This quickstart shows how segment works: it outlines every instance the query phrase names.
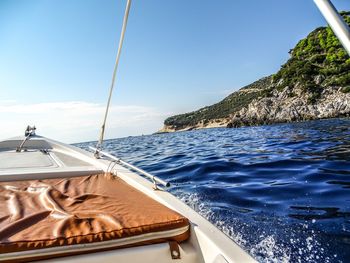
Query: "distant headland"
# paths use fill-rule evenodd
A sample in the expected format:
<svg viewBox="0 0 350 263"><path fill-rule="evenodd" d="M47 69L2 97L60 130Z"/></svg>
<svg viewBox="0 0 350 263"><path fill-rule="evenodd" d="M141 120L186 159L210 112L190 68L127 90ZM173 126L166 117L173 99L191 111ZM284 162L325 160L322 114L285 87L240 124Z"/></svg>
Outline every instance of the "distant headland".
<svg viewBox="0 0 350 263"><path fill-rule="evenodd" d="M218 127L227 127L232 128L237 127L310 120L350 116L350 58L332 31L329 27L320 27L311 32L307 37L299 41L297 45L289 52L291 57L276 74L261 79L236 91L217 103L192 112L169 117L164 122L164 127L158 132L172 132L176 131ZM347 22L350 26L350 12L340 12Z"/></svg>

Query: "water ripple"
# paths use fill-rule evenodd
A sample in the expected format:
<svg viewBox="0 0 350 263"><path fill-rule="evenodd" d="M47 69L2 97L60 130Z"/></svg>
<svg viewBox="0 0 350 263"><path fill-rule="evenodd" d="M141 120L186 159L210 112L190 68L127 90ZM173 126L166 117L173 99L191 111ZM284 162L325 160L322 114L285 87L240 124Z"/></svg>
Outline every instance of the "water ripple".
<svg viewBox="0 0 350 263"><path fill-rule="evenodd" d="M330 120L234 129L214 129L124 138L105 141L106 150L172 183L169 191L196 210L243 247L261 262L350 262L350 119L334 119ZM84 148L95 143L85 143L77 145Z"/></svg>

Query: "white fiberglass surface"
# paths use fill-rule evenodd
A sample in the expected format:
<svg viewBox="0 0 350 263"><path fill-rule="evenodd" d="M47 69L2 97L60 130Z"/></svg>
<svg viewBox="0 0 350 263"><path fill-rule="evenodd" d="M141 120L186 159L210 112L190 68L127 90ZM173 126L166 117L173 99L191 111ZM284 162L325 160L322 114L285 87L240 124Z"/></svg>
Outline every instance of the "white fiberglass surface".
<svg viewBox="0 0 350 263"><path fill-rule="evenodd" d="M36 168L51 167L57 167L57 165L55 161L47 154L38 151L20 152L10 151L12 152L0 152L0 169L6 169L27 168L31 168L38 167Z"/></svg>

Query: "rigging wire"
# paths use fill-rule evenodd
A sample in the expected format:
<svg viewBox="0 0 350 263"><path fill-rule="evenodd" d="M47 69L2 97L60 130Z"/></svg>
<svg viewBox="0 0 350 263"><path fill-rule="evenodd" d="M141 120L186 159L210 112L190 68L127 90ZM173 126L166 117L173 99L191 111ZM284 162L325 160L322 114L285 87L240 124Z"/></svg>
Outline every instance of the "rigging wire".
<svg viewBox="0 0 350 263"><path fill-rule="evenodd" d="M128 20L129 13L131 4L131 0L127 0L127 2L123 20L122 29L119 42L117 54L111 82L108 99L105 112L100 134L99 140L96 146L95 157L99 157L99 152L101 149L104 137L106 122L108 114L112 96L116 80L116 75L120 57L123 44L124 37Z"/></svg>

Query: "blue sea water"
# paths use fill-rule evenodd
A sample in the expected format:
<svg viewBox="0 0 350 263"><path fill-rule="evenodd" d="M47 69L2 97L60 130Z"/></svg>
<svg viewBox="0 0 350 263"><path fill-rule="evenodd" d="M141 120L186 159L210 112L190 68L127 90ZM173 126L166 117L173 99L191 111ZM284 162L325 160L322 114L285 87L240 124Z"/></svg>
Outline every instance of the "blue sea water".
<svg viewBox="0 0 350 263"><path fill-rule="evenodd" d="M333 119L298 123L231 129L222 128L134 137L109 140L105 142L104 149L141 168L170 182L171 186L168 190L197 211L240 245L260 262L350 262L350 119ZM96 143L91 142L77 145L83 148Z"/></svg>

